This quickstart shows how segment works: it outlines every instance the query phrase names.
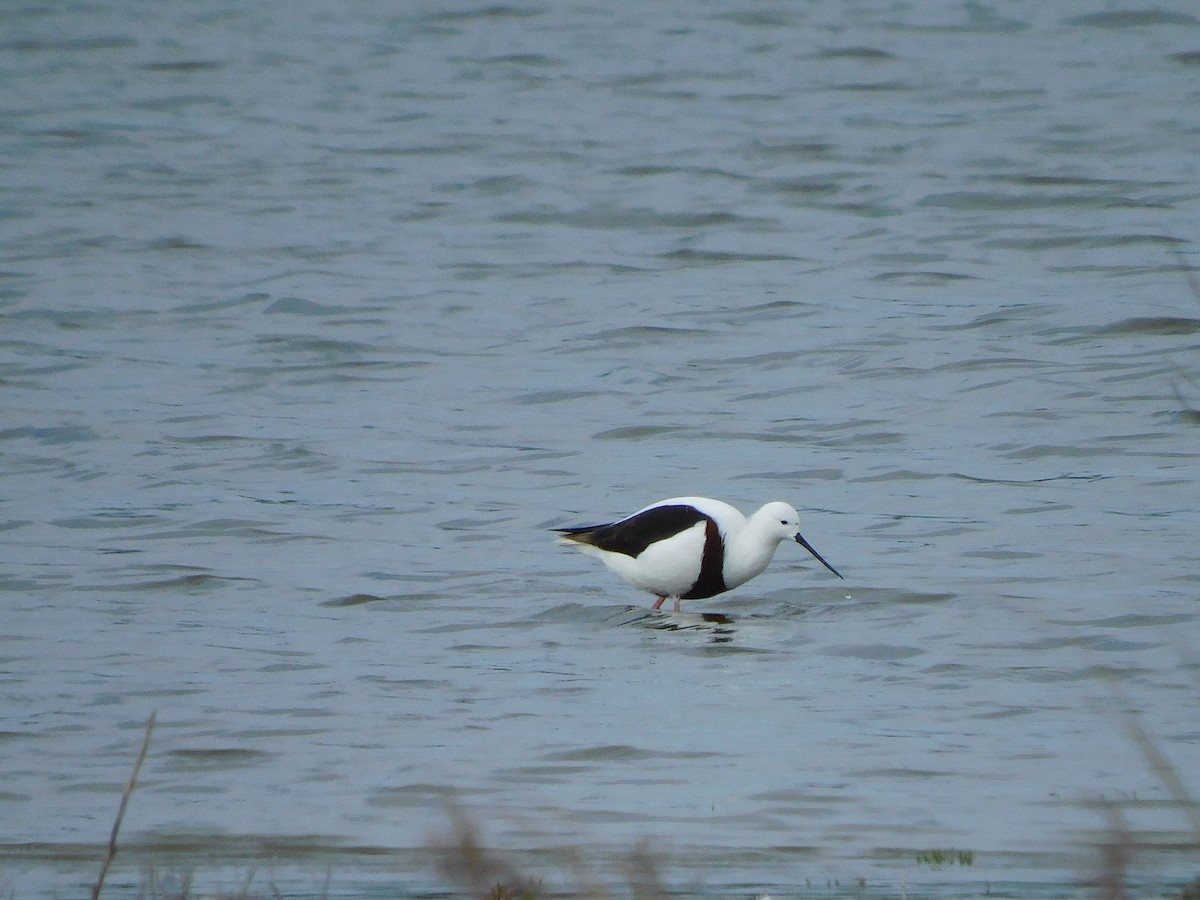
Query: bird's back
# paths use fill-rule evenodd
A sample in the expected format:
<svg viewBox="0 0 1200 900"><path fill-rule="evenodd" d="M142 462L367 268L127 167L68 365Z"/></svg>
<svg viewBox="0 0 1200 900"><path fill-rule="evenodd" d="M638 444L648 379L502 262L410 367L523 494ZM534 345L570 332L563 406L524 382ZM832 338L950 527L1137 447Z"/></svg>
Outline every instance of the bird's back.
<svg viewBox="0 0 1200 900"><path fill-rule="evenodd" d="M678 497L657 502L638 511L635 516L647 510L658 506L679 505L691 506L714 521L723 535L731 534L739 530L746 524L747 519L738 509L727 503L710 498L700 497Z"/></svg>

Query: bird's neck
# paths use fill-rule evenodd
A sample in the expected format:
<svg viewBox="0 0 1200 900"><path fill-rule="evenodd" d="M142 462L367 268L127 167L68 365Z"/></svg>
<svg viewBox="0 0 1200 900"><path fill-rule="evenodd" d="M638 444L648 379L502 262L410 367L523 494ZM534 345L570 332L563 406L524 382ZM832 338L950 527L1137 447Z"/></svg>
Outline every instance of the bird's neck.
<svg viewBox="0 0 1200 900"><path fill-rule="evenodd" d="M762 530L752 518L744 528L727 542L725 553L724 579L728 588L733 588L753 578L765 570L778 546L779 541L770 539L764 540Z"/></svg>

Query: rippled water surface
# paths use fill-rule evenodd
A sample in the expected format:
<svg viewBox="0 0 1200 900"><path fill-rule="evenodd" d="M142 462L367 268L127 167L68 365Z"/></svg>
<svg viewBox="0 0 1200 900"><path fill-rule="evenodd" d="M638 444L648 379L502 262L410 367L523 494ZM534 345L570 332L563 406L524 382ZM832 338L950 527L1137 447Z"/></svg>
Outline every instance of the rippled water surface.
<svg viewBox="0 0 1200 900"><path fill-rule="evenodd" d="M445 3L108 3L15 5L0 32L0 679L0 891L15 896L83 896L94 877L148 717L158 718L105 896L176 887L298 896L430 896L452 888L431 847L468 819L511 864L555 890L655 875L672 890L695 896L1083 895L1117 824L1140 846L1128 876L1155 896L1196 876L1200 719L1200 281L1194 246L1200 209L1200 12L1190 3ZM772 498L796 504L808 539L847 577L842 583L787 544L764 575L735 592L664 615L592 561L553 544L548 528L612 518L678 493L717 496L749 510Z"/></svg>

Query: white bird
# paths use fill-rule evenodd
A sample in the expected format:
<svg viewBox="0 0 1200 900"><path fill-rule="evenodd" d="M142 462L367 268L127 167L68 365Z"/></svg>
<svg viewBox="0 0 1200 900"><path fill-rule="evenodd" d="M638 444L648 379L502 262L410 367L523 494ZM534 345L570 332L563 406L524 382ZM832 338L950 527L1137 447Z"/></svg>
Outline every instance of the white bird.
<svg viewBox="0 0 1200 900"><path fill-rule="evenodd" d="M769 502L748 518L730 504L703 497L679 497L656 502L621 520L605 524L554 529L561 535L559 541L600 560L613 572L634 587L657 595L653 608L658 610L666 598L674 598L674 611L680 611L680 600L709 598L739 586L764 571L782 540L794 539L839 578L843 578L799 533L799 515L791 505L779 501Z"/></svg>

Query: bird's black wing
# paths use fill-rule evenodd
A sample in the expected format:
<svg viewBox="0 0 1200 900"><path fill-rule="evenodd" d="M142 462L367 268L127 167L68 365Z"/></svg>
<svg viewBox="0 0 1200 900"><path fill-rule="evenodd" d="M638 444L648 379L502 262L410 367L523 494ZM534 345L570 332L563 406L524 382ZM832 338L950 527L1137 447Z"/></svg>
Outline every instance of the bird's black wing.
<svg viewBox="0 0 1200 900"><path fill-rule="evenodd" d="M583 526L555 529L568 539L592 545L606 551L624 554L636 558L650 545L669 538L709 518L690 505L668 505L653 507L617 522L592 526Z"/></svg>

